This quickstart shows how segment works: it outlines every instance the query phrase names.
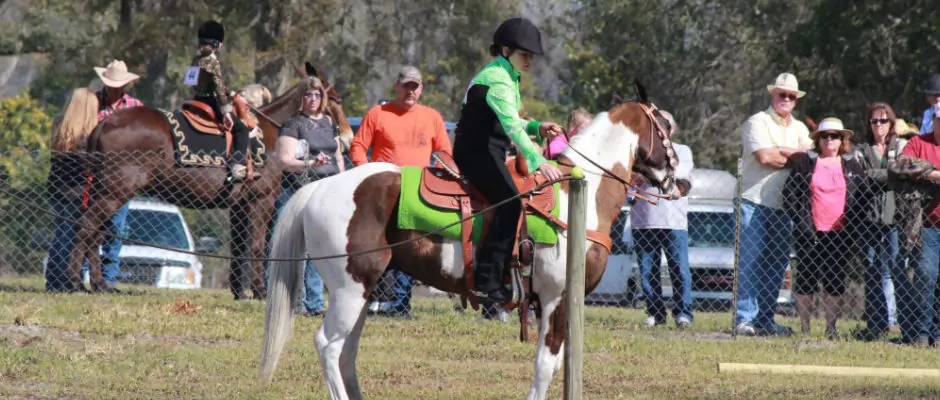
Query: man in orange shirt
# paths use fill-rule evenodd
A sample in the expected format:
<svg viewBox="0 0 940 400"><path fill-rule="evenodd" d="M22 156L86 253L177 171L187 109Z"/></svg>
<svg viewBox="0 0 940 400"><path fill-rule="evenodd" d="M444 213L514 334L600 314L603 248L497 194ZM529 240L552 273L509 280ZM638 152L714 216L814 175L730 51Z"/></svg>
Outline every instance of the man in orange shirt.
<svg viewBox="0 0 940 400"><path fill-rule="evenodd" d="M387 162L402 166L428 166L433 151L442 151L452 153L451 146L442 116L436 110L418 103L423 88L421 73L416 67L406 66L400 70L394 88L396 97L393 101L373 107L365 115L350 147L349 154L354 166L362 165L368 162ZM389 272L394 278L393 289L394 293L392 301L381 303L370 303L369 311L383 315L394 316L410 316L411 277L397 269L394 265L389 265ZM372 148L371 161L367 155L368 148Z"/></svg>

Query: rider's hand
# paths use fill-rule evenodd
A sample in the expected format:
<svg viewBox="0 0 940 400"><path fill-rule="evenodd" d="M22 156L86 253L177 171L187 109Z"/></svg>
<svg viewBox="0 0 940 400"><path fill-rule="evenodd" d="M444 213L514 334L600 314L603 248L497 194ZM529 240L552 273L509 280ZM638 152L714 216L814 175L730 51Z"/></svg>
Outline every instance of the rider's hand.
<svg viewBox="0 0 940 400"><path fill-rule="evenodd" d="M562 127L559 124L551 122L542 122L539 127L539 131L542 137L549 140L562 133L563 131Z"/></svg>
<svg viewBox="0 0 940 400"><path fill-rule="evenodd" d="M232 118L231 113L225 113L223 122L224 126L227 130L231 130L234 124Z"/></svg>
<svg viewBox="0 0 940 400"><path fill-rule="evenodd" d="M552 181L562 178L563 176L562 172L555 166L548 163L546 163L539 167L538 171L549 180Z"/></svg>

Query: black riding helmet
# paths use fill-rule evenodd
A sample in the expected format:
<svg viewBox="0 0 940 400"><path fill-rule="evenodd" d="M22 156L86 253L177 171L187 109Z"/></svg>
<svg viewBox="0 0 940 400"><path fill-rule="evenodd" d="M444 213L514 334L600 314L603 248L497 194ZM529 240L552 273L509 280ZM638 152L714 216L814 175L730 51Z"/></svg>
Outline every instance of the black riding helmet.
<svg viewBox="0 0 940 400"><path fill-rule="evenodd" d="M203 23L198 30L198 38L200 44L210 44L214 46L218 46L218 44L223 42L225 34L225 30L222 24L214 20L210 20Z"/></svg>
<svg viewBox="0 0 940 400"><path fill-rule="evenodd" d="M501 46L506 46L517 49L525 50L537 55L543 55L540 30L529 20L521 17L516 17L507 20L500 24L495 33L493 39L493 44L490 49L491 55L495 56L499 55Z"/></svg>

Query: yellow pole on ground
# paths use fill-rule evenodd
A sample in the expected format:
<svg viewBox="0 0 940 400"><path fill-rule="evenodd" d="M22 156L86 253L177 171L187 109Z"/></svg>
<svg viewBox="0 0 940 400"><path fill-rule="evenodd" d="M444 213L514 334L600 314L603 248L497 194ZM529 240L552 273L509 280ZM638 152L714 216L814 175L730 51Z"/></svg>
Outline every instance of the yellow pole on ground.
<svg viewBox="0 0 940 400"><path fill-rule="evenodd" d="M883 368L831 366L757 364L732 363L718 363L718 373L764 373L787 374L817 374L833 376L856 376L879 377L925 377L940 378L940 370L936 369Z"/></svg>
<svg viewBox="0 0 940 400"><path fill-rule="evenodd" d="M579 179L569 181L569 206L568 210L566 291L567 327L564 358L565 365L564 388L564 400L582 400L583 336L585 284L586 230L587 183L583 178L583 173L577 173L573 170L571 175Z"/></svg>

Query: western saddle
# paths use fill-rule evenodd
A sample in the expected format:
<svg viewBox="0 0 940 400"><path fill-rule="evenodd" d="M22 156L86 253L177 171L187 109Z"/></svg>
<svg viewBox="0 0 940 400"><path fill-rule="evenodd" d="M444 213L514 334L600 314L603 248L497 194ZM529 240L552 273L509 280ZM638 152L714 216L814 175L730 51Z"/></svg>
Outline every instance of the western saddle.
<svg viewBox="0 0 940 400"><path fill-rule="evenodd" d="M227 153L230 151L232 139L232 132L221 123L222 119L215 115L215 111L206 103L195 100L188 100L183 103L182 108L182 114L194 130L206 134L221 136L226 137L226 145ZM258 120L249 110L249 106L247 101L239 92L233 96L234 110L235 115L251 130L255 129L258 125Z"/></svg>
<svg viewBox="0 0 940 400"><path fill-rule="evenodd" d="M473 294L474 285L472 239L473 221L469 216L492 205L461 174L452 157L448 153L436 152L432 156L435 166L425 168L422 172L420 190L420 197L431 206L441 209L458 211L461 219L461 240L465 282L467 297L474 309L478 309L478 299ZM555 191L551 184L522 197L522 215L520 219L509 272L514 294L512 301L503 307L509 309L527 304L530 285L522 276L523 269L531 266L534 249L534 240L528 235L525 216L529 214L537 214L546 218L562 230L568 226L550 212L555 206ZM510 158L507 162L507 166L519 192L528 192L547 182L547 178L539 174L529 173L524 158ZM611 240L609 236L598 232L589 231L588 239L604 245L610 251ZM494 214L490 211L484 214L480 240L484 241Z"/></svg>

